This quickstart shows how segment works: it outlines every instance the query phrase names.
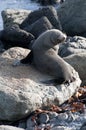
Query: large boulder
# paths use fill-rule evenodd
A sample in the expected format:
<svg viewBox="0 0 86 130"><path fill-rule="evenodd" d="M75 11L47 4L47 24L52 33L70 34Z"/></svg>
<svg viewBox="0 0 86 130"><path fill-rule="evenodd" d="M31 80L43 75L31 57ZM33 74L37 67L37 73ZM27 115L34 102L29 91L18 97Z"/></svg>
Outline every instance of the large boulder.
<svg viewBox="0 0 86 130"><path fill-rule="evenodd" d="M86 52L82 53L74 54L64 58L64 60L70 64L72 66L73 66L76 71L78 71L80 77L82 81L82 85L86 85Z"/></svg>
<svg viewBox="0 0 86 130"><path fill-rule="evenodd" d="M40 81L44 81L53 78L46 75L45 75L41 73L34 69L31 65L25 66L23 65L15 67L12 65L14 60L17 58L18 59L24 58L28 53L30 51L20 48L11 48L0 55L0 120L5 120L14 121L23 118L27 116L33 111L38 108L41 108L45 106L49 106L51 104L55 104L59 105L61 104L71 97L80 86L81 82L81 81L77 72L72 68L71 68L73 72L72 73L76 80L68 85L64 84L55 86L51 84L49 85L44 84Z"/></svg>
<svg viewBox="0 0 86 130"><path fill-rule="evenodd" d="M24 27L28 27L27 26L32 24L39 19L44 16L46 16L52 25L57 29L62 30L59 19L58 18L56 9L52 6L48 6L48 7L38 9L31 12L28 16L22 23L20 26L23 30Z"/></svg>
<svg viewBox="0 0 86 130"><path fill-rule="evenodd" d="M44 16L42 17L36 21L32 24L25 27L24 30L33 34L35 37L36 38L45 31L48 30L55 28L53 26L50 22L47 17Z"/></svg>
<svg viewBox="0 0 86 130"><path fill-rule="evenodd" d="M0 39L3 43L5 49L9 49L8 48L17 46L18 47L29 48L29 44L32 43L30 42L36 38L30 33L19 28L19 25L15 24L12 25L4 29L0 32Z"/></svg>
<svg viewBox="0 0 86 130"><path fill-rule="evenodd" d="M76 35L85 36L86 38L86 1L84 0L66 0L57 10L57 11L60 21L62 25L63 30L68 34L66 35L70 35L72 36Z"/></svg>
<svg viewBox="0 0 86 130"><path fill-rule="evenodd" d="M15 9L17 10L13 9L5 9L7 10L3 10L1 13L2 15L4 28L8 27L10 25L16 24L20 25L26 18L30 13L32 11L28 10L21 10Z"/></svg>

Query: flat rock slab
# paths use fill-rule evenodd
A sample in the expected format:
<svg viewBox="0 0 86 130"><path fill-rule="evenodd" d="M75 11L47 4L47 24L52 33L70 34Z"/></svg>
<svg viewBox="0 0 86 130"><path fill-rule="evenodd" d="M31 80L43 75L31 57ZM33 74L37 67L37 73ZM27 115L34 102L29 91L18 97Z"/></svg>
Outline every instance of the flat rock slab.
<svg viewBox="0 0 86 130"><path fill-rule="evenodd" d="M59 86L47 85L43 84L39 81L44 81L49 79L52 78L48 76L41 73L40 73L36 70L30 65L22 65L14 67L13 64L14 60L16 59L20 59L27 55L27 53L30 51L21 48L15 47L16 48L12 48L6 51L0 55L0 120L5 120L14 121L25 117L31 113L33 111L38 108L43 108L41 107L47 106L51 104L57 104L57 105L61 104L72 96L79 87L80 87L81 81L77 72L73 69L73 74L75 78L76 76L76 80L68 85L70 86L64 85L57 85Z"/></svg>

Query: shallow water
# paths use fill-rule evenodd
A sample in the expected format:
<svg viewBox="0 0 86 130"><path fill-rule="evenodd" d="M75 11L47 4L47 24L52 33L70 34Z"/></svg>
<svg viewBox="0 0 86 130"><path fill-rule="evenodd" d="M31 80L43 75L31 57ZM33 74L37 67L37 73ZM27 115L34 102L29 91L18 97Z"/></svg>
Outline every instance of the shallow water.
<svg viewBox="0 0 86 130"><path fill-rule="evenodd" d="M24 9L33 10L38 9L40 5L34 2L32 2L29 0L0 0L0 31L3 27L3 24L1 15L1 11L9 8L16 9Z"/></svg>

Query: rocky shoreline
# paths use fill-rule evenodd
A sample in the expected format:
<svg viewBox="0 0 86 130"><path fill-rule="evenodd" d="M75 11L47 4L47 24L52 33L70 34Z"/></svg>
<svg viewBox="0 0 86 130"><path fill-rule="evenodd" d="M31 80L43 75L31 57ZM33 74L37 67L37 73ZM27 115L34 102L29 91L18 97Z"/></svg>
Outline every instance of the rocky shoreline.
<svg viewBox="0 0 86 130"><path fill-rule="evenodd" d="M0 31L0 71L0 129L3 130L85 130L86 126L81 127L86 121L86 103L84 103L84 111L81 113L77 111L73 113L69 110L60 112L48 110L48 107L52 106L53 104L60 107L63 103L71 98L71 96L75 94L81 86L86 86L86 53L85 22L84 18L86 17L85 9L86 9L85 5L86 3L84 0L80 1L80 0L76 1L72 0L66 0L57 10L51 6L47 7L37 10L33 11L27 10L17 10L9 9L2 11L2 15L4 27L4 29ZM63 58L67 63L71 65L73 71L73 75L76 77L76 81L72 82L69 86L63 84L55 86L51 84L52 85L47 85L40 82L52 78L48 75L45 75L39 72L34 68L30 65L22 65L14 67L13 63L16 59L19 60L23 58L28 54L30 50L34 40L41 34L47 30L53 29L53 28L61 30L66 32L68 36L66 41L64 43L60 44L56 47L57 54ZM78 11L82 8L82 11Z"/></svg>

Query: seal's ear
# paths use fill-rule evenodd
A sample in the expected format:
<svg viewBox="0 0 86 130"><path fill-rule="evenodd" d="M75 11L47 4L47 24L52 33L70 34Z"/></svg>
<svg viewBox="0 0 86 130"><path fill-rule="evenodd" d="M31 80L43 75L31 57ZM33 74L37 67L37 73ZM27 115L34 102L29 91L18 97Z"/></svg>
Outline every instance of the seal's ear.
<svg viewBox="0 0 86 130"><path fill-rule="evenodd" d="M30 53L23 59L19 61L23 64L31 64L33 60L33 52L31 50Z"/></svg>

